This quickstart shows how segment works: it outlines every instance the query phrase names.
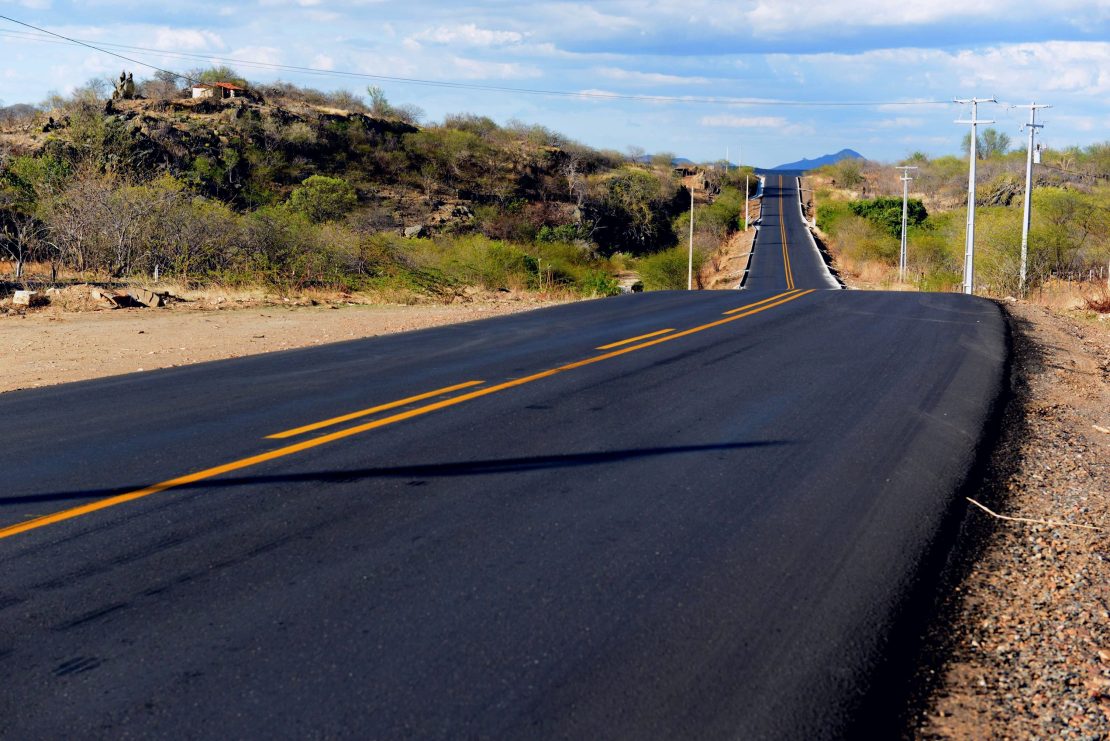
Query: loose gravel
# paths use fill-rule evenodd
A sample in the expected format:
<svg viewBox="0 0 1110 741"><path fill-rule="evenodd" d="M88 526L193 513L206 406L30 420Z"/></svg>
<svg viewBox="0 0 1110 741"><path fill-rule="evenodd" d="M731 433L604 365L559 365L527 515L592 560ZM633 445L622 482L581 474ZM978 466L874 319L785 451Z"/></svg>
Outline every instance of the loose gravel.
<svg viewBox="0 0 1110 741"><path fill-rule="evenodd" d="M986 485L975 497L1002 515L1065 522L1065 526L993 520L979 525L985 536L961 583L949 595L943 636L935 636L947 649L931 694L913 725L912 736L922 739L1110 739L1110 431L1110 322L1074 315L1057 315L1031 303L1006 303L1014 339L1013 392ZM974 508L970 518L991 518ZM1072 525L1098 526L1099 532Z"/></svg>

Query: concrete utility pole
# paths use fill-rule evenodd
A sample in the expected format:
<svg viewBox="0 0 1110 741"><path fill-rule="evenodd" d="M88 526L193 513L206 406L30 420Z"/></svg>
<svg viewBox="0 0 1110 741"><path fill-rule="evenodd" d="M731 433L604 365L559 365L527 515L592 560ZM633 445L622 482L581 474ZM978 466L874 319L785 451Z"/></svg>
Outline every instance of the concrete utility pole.
<svg viewBox="0 0 1110 741"><path fill-rule="evenodd" d="M977 104L990 102L997 103L996 98L992 97L988 99L957 99L953 102L961 104L971 104L972 115L970 120L956 120L956 124L971 124L968 201L963 292L968 295L974 293L974 236L977 144L977 125L982 124L993 124L994 120L978 120L977 115Z"/></svg>
<svg viewBox="0 0 1110 741"><path fill-rule="evenodd" d="M903 183L903 199L901 229L901 243L899 267L899 278L900 282L904 282L907 268L907 232L908 210L908 184L914 179L909 176L909 171L919 169L915 166L901 166L894 168L902 171L901 180Z"/></svg>
<svg viewBox="0 0 1110 741"><path fill-rule="evenodd" d="M687 290L692 290L692 265L694 234L694 189L691 183L690 193L691 197L689 241L688 270L688 285Z"/></svg>
<svg viewBox="0 0 1110 741"><path fill-rule="evenodd" d="M750 222L749 215L749 206L750 202L749 189L749 176L745 173L745 213L744 230L747 231Z"/></svg>
<svg viewBox="0 0 1110 741"><path fill-rule="evenodd" d="M1050 108L1050 105L1039 105L1034 102L1027 106L1013 106L1017 108L1030 108L1030 120L1027 126L1029 134L1026 169L1026 181L1024 199L1024 207L1019 286L1019 293L1024 296L1026 289L1028 253L1028 240L1031 222L1031 196L1033 184L1032 177L1034 158L1034 142L1036 129L1043 128L1043 124L1035 124L1035 118L1037 109Z"/></svg>

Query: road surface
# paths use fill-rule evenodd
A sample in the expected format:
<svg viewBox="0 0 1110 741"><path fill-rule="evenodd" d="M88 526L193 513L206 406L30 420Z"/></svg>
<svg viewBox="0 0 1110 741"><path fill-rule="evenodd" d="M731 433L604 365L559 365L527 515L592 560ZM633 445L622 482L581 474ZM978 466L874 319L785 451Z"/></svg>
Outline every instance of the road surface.
<svg viewBox="0 0 1110 741"><path fill-rule="evenodd" d="M1005 327L994 304L960 295L869 293L828 289L787 204L777 211L772 182L748 290L641 294L584 302L457 326L1 395L0 530L0 734L7 738L74 737L658 737L827 738L891 728L909 668L904 662L961 506L959 496L999 397L1006 356ZM776 213L784 214L786 249L765 262Z"/></svg>
<svg viewBox="0 0 1110 741"><path fill-rule="evenodd" d="M746 289L756 291L769 291L786 290L798 287L841 288L840 284L829 271L803 219L796 172L761 171L764 181L761 218L748 274L743 284Z"/></svg>

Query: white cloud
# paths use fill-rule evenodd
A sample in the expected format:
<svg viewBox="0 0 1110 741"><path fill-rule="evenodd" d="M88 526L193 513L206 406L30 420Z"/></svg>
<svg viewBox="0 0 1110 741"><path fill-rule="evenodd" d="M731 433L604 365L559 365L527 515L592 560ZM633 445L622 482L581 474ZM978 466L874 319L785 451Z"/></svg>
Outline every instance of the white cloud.
<svg viewBox="0 0 1110 741"><path fill-rule="evenodd" d="M890 119L885 119L877 123L877 127L886 129L895 128L912 128L924 126L926 124L926 120L922 118L912 117L897 117Z"/></svg>
<svg viewBox="0 0 1110 741"><path fill-rule="evenodd" d="M601 104L609 102L606 98L618 99L621 94L613 91L594 88L589 89L583 89L576 92L583 96L581 100L592 103Z"/></svg>
<svg viewBox="0 0 1110 741"><path fill-rule="evenodd" d="M1110 42L1051 41L1040 43L1006 44L974 49L956 50L909 48L877 50L857 54L827 53L791 56L769 55L768 62L777 73L810 75L842 83L846 79L878 81L884 77L899 79L901 89L938 89L938 98L997 95L1023 103L1027 97L1056 91L1094 96L1110 94ZM905 112L905 107L886 105L881 110Z"/></svg>
<svg viewBox="0 0 1110 741"><path fill-rule="evenodd" d="M217 49L225 48L224 40L217 34L209 31L189 29L175 29L167 27L161 27L142 32L143 45L148 45L160 50L175 51L189 51Z"/></svg>
<svg viewBox="0 0 1110 741"><path fill-rule="evenodd" d="M745 117L724 114L701 117L700 123L704 126L742 128L781 128L789 125L786 118L773 116Z"/></svg>
<svg viewBox="0 0 1110 741"><path fill-rule="evenodd" d="M746 19L755 32L778 32L818 27L850 27L854 26L891 27L932 23L970 17L994 18L1005 14L1013 3L1009 0L930 0L926 2L906 2L894 3L884 0L827 0L815 4L807 0L758 0L754 8L746 13Z"/></svg>
<svg viewBox="0 0 1110 741"><path fill-rule="evenodd" d="M1058 115L1051 117L1053 123L1060 124L1079 131L1088 132L1095 131L1099 126L1098 120L1092 116ZM1041 120L1045 119L1047 113L1040 113Z"/></svg>
<svg viewBox="0 0 1110 741"><path fill-rule="evenodd" d="M617 15L600 12L594 5L582 3L552 3L540 7L541 13L547 16L543 23L558 26L579 36L600 31L608 33L620 31L645 30L651 25L649 21L641 22L632 16L643 17L651 14L659 8L653 3L645 7L641 6L630 8L627 15ZM666 23L661 21L660 26L665 27Z"/></svg>
<svg viewBox="0 0 1110 741"><path fill-rule="evenodd" d="M542 70L534 66L515 63L489 62L455 56L450 60L454 68L455 76L465 79L517 79L536 78L542 76Z"/></svg>
<svg viewBox="0 0 1110 741"><path fill-rule="evenodd" d="M709 79L702 77L686 77L667 74L643 72L612 67L596 69L596 74L609 79L637 84L652 85L695 84L699 85L711 83Z"/></svg>
<svg viewBox="0 0 1110 741"><path fill-rule="evenodd" d="M283 63L280 49L270 47L255 46L240 48L232 51L228 54L229 58L247 60L267 64L278 65Z"/></svg>
<svg viewBox="0 0 1110 741"><path fill-rule="evenodd" d="M725 114L703 116L699 122L702 126L725 128L762 129L772 130L777 134L789 137L813 136L817 130L811 125L792 122L784 117L774 116L752 116L748 117Z"/></svg>
<svg viewBox="0 0 1110 741"><path fill-rule="evenodd" d="M490 47L519 44L525 40L526 34L514 31L501 31L481 28L473 23L469 23L454 27L443 26L427 29L418 33L411 37L414 41L444 45L456 45L478 47Z"/></svg>
<svg viewBox="0 0 1110 741"><path fill-rule="evenodd" d="M319 54L314 57L310 66L318 69L329 70L334 69L335 64L333 58L325 54Z"/></svg>

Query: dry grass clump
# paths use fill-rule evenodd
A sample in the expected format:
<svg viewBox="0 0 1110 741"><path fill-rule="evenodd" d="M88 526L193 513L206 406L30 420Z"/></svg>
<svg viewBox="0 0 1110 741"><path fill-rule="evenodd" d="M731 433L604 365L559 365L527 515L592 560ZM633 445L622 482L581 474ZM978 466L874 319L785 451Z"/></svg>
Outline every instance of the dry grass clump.
<svg viewBox="0 0 1110 741"><path fill-rule="evenodd" d="M1110 313L1110 288L1101 284L1096 284L1096 288L1094 292L1084 297L1087 309L1102 314Z"/></svg>
<svg viewBox="0 0 1110 741"><path fill-rule="evenodd" d="M1029 292L1027 299L1032 302L1058 312L1065 311L1083 310L1088 308L1088 298L1093 296L1096 300L1100 295L1104 295L1105 288L1101 288L1103 294L1099 294L1100 286L1091 283L1054 279L1050 279Z"/></svg>

